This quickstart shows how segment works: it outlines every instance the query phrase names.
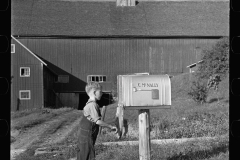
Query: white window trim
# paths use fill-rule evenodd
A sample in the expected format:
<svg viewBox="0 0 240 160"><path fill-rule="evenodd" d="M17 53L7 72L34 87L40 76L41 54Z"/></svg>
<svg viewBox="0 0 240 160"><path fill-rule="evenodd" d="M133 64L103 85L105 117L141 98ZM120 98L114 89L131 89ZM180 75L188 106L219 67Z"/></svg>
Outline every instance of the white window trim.
<svg viewBox="0 0 240 160"><path fill-rule="evenodd" d="M11 53L15 53L15 44L11 44Z"/></svg>
<svg viewBox="0 0 240 160"><path fill-rule="evenodd" d="M105 75L88 75L87 78L87 82L95 82L102 83L107 81L107 80L107 76ZM92 81L92 77L95 77L95 80L97 76L99 81ZM106 78L106 81L103 81L104 78L103 77L106 77L105 80ZM100 76L101 78L102 76L101 80L102 79L100 82Z"/></svg>
<svg viewBox="0 0 240 160"><path fill-rule="evenodd" d="M20 67L20 77L30 77L30 67ZM25 68L29 69L29 75L21 75L21 69L24 69Z"/></svg>
<svg viewBox="0 0 240 160"><path fill-rule="evenodd" d="M29 90L20 90L19 93L19 99L22 100L30 100L31 98L31 91ZM28 92L29 94L29 98L21 98L21 93L23 92Z"/></svg>

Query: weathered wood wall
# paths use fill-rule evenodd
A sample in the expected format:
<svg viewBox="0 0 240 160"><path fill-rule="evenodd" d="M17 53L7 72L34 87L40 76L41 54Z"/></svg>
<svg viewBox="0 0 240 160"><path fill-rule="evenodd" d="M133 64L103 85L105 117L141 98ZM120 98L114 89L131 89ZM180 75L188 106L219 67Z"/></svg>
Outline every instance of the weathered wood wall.
<svg viewBox="0 0 240 160"><path fill-rule="evenodd" d="M200 55L202 50L214 44L217 39L211 38L156 38L152 39L136 38L82 38L78 39L62 38L19 38L20 41L36 54L48 61L61 70L62 74L68 74L71 76L68 84L58 84L57 89L61 92L65 91L72 92L84 91L84 86L87 79L87 75L107 75L107 82L103 84L105 91L111 91L116 81L116 76L120 74L126 74L142 72L148 72L152 74L177 74L186 72L190 72L186 66L196 62L196 60L201 58Z"/></svg>
<svg viewBox="0 0 240 160"><path fill-rule="evenodd" d="M39 108L43 107L43 67L40 61L33 56L25 49L16 42L16 41L12 40L11 43L16 45L15 46L15 53L11 53L11 77L12 75L11 84L11 111L22 110L37 108ZM19 93L20 90L30 90L31 98L30 100L20 100ZM20 67L30 67L30 77L20 77Z"/></svg>

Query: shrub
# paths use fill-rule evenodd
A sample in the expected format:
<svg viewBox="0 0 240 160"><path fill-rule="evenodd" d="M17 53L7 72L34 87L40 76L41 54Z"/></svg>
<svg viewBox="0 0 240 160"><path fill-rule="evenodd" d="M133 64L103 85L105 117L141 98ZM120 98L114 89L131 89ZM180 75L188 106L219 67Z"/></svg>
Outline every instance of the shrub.
<svg viewBox="0 0 240 160"><path fill-rule="evenodd" d="M226 77L229 72L229 41L227 37L226 37L224 38L223 38L219 41L209 50L204 50L203 53L203 58L201 59L204 61L200 64L196 73L194 76L197 79L194 81L192 81L192 86L189 93L187 94L192 97L194 101L202 103L206 102L208 91L212 88L216 91L217 91L219 83ZM206 83L201 83L201 82L205 82Z"/></svg>
<svg viewBox="0 0 240 160"><path fill-rule="evenodd" d="M220 76L219 74L215 74L211 76L209 77L211 78L209 78L207 86L209 89L212 88L215 90L219 89L218 88L219 82L221 81Z"/></svg>
<svg viewBox="0 0 240 160"><path fill-rule="evenodd" d="M207 79L215 74L217 74L219 75L221 80L229 73L229 40L226 36L225 38L223 38L215 44L212 48L208 50L204 50L203 53L202 59L203 61L198 68L198 77L202 79Z"/></svg>
<svg viewBox="0 0 240 160"><path fill-rule="evenodd" d="M200 82L201 81L193 81L192 84L190 91L189 90L188 95L190 95L193 99L195 101L202 104L203 103L205 103L207 98L208 92L208 90L205 84Z"/></svg>

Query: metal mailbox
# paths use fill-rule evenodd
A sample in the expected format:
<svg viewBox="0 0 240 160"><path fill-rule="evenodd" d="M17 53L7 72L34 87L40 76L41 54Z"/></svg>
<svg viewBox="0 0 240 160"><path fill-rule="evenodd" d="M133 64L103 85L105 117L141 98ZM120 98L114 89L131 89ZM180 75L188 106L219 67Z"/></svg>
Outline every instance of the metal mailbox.
<svg viewBox="0 0 240 160"><path fill-rule="evenodd" d="M138 107L145 106L170 106L171 104L171 86L170 79L168 75L120 75L117 77L118 83L118 103L130 108L136 106L140 106Z"/></svg>

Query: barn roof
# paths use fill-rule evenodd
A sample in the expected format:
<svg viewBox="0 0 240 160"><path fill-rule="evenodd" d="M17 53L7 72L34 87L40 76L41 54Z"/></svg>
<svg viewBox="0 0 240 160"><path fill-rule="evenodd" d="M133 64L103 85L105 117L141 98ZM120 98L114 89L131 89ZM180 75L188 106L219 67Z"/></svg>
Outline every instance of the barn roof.
<svg viewBox="0 0 240 160"><path fill-rule="evenodd" d="M11 0L12 10L11 29L12 35L43 36L54 36L58 35L67 36L229 36L229 1L186 1L182 2L174 1L141 1L134 7L117 7L115 1L107 1L103 2L95 1L65 0Z"/></svg>
<svg viewBox="0 0 240 160"><path fill-rule="evenodd" d="M19 44L25 49L38 60L43 64L46 66L48 65L43 61L35 54L28 48L18 40L13 36L11 34L11 38L17 42Z"/></svg>

